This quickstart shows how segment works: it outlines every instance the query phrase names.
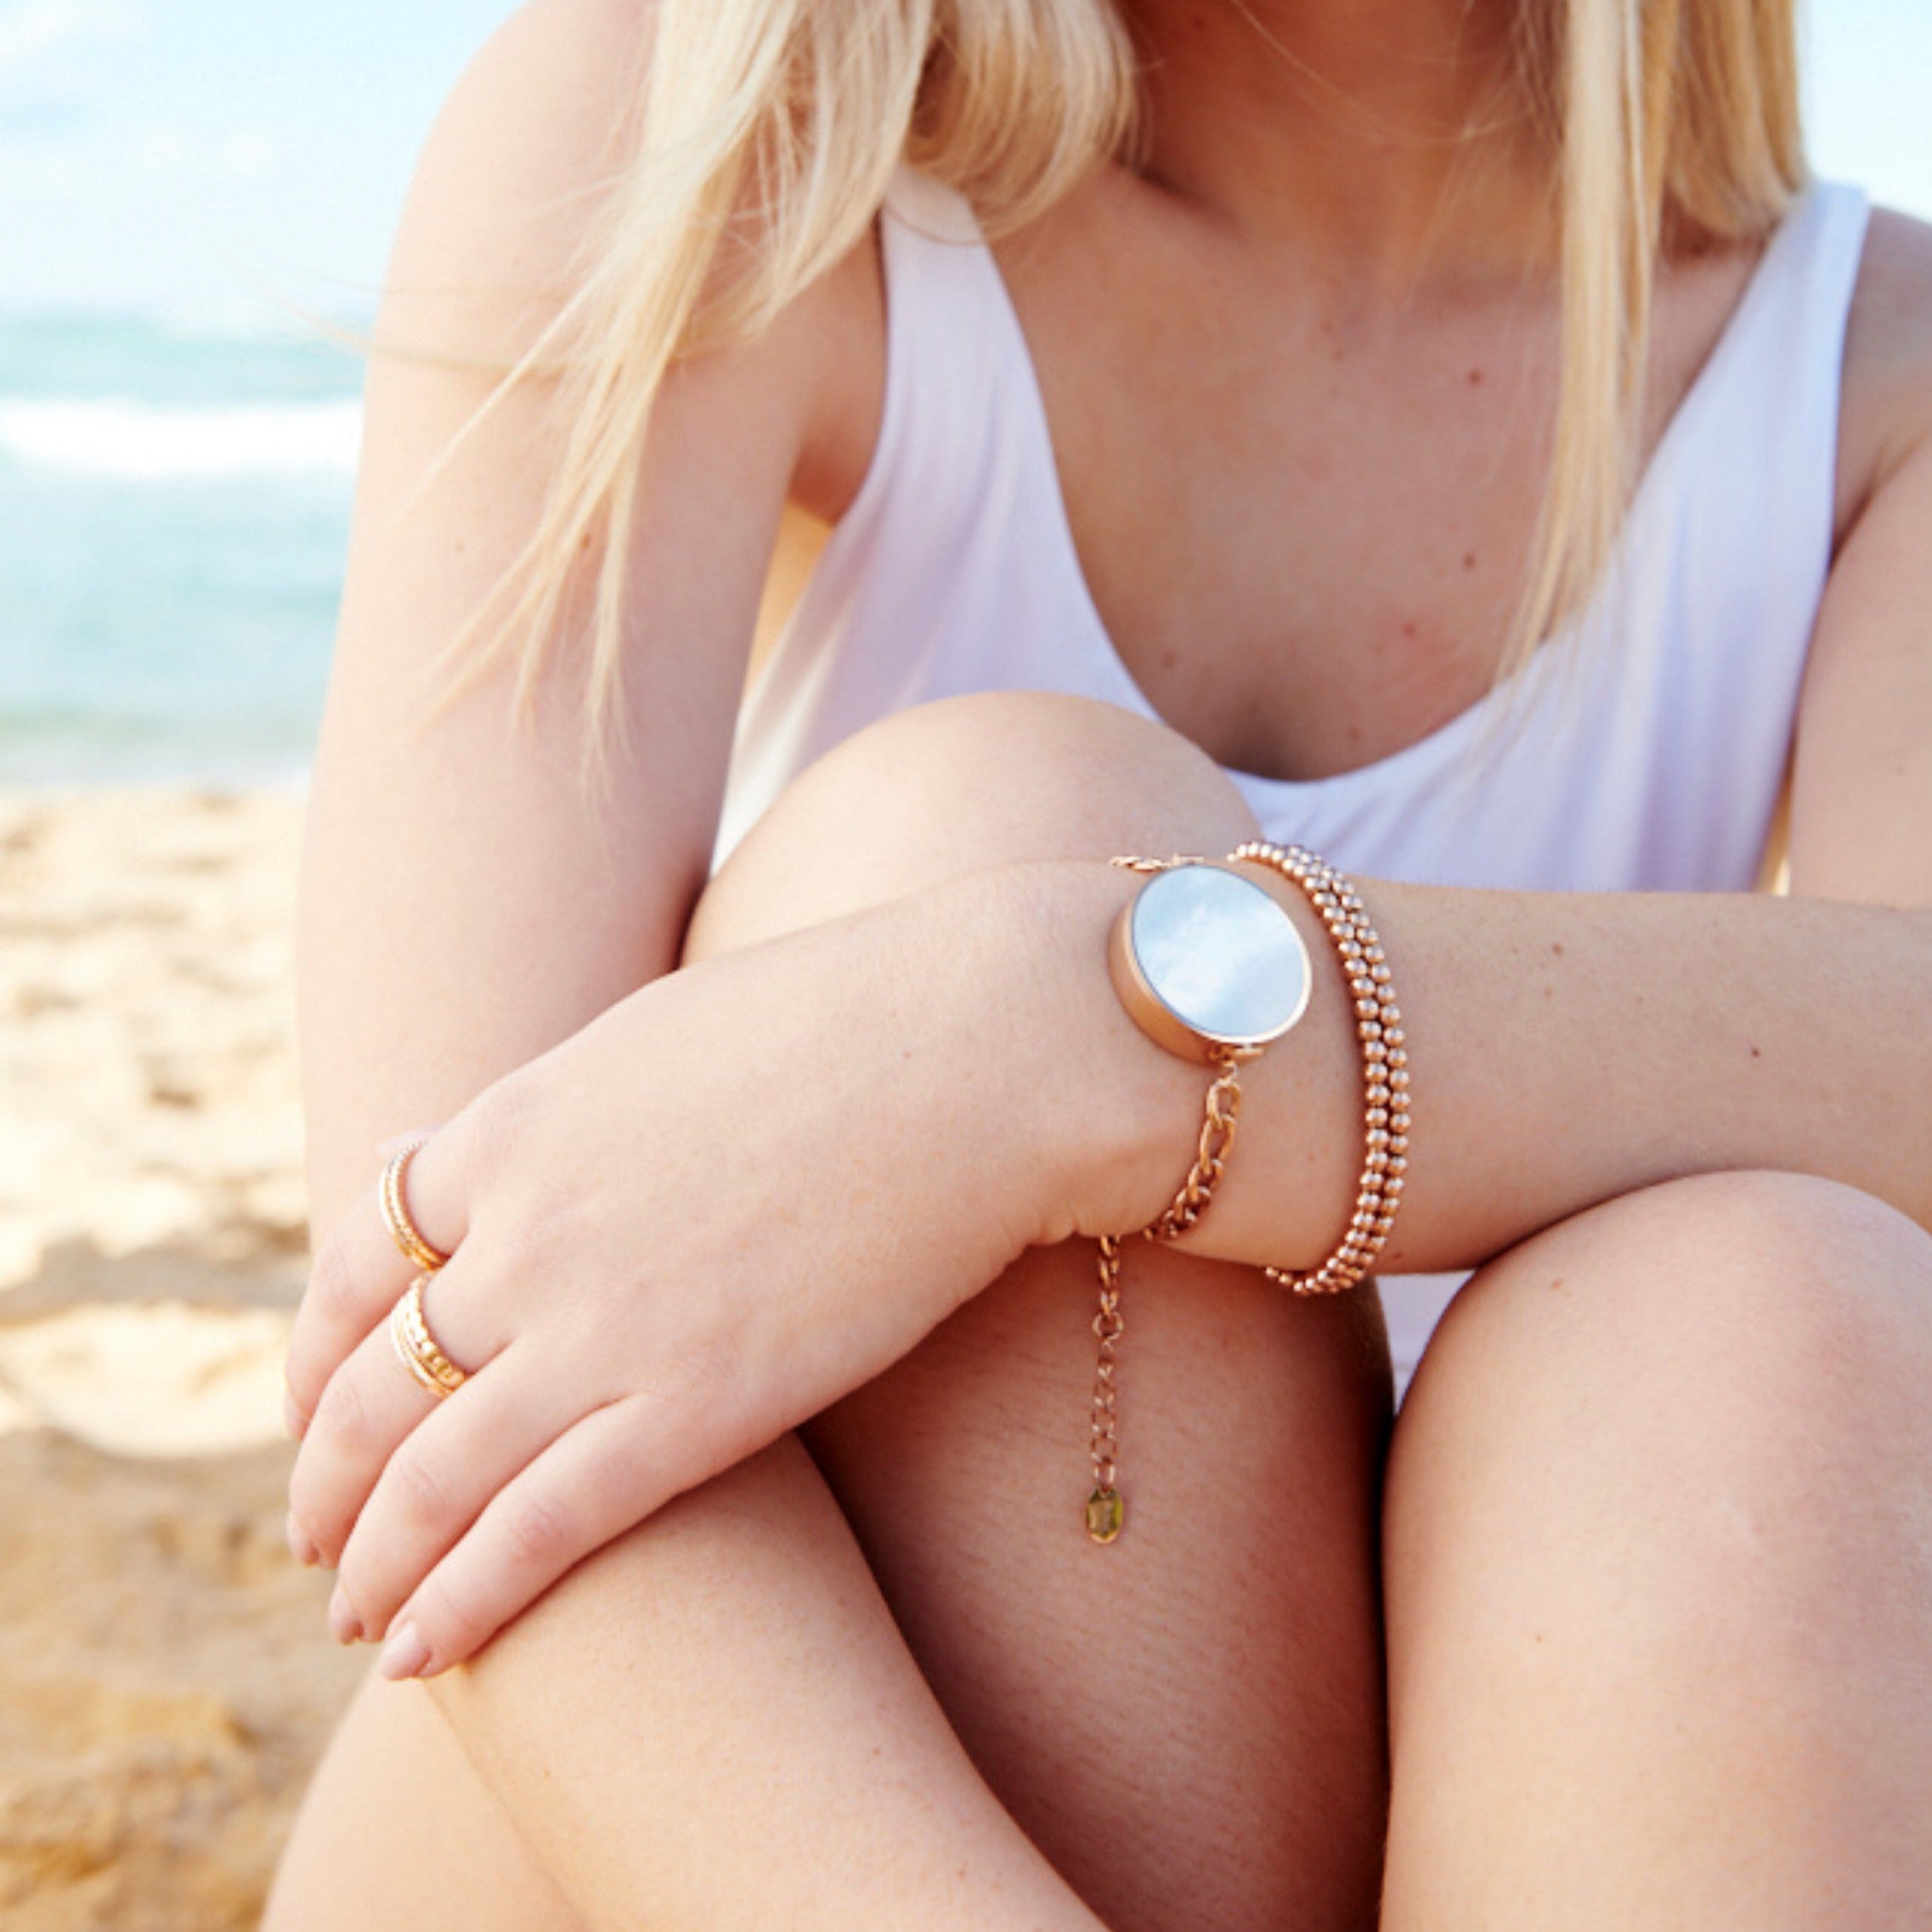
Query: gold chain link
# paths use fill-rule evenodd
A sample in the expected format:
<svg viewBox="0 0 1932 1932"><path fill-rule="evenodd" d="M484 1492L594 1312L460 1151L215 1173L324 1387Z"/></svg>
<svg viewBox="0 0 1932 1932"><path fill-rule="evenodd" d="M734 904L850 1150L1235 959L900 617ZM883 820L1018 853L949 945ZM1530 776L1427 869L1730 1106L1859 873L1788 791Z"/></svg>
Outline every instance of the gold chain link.
<svg viewBox="0 0 1932 1932"><path fill-rule="evenodd" d="M1099 1241L1099 1307L1092 1325L1099 1345L1090 1432L1093 1486L1087 1504L1087 1529L1094 1541L1110 1544L1124 1526L1124 1504L1116 1485L1117 1421L1116 1349L1125 1325L1120 1305L1122 1235L1106 1235ZM1191 1229L1204 1214L1223 1171L1234 1136L1240 1112L1239 1056L1231 1051L1217 1063L1219 1071L1208 1089L1195 1161L1172 1203L1156 1219L1138 1231L1141 1237L1153 1241L1174 1240Z"/></svg>
<svg viewBox="0 0 1932 1932"><path fill-rule="evenodd" d="M1112 1543L1124 1528L1124 1502L1117 1486L1118 1426L1117 1347L1126 1327L1120 1304L1123 1235L1101 1236L1098 1251L1099 1308L1092 1324L1098 1347L1090 1426L1090 1450L1093 1485L1085 1506L1087 1533L1096 1543ZM1195 1227L1206 1212L1225 1167L1237 1129L1240 1104L1240 1065L1243 1054L1232 1048L1216 1057L1217 1073L1207 1091L1193 1164L1172 1200L1159 1217L1138 1231L1141 1237L1155 1242L1177 1240ZM1167 860L1121 857L1110 861L1121 869L1149 875L1180 865L1208 861L1178 855Z"/></svg>
<svg viewBox="0 0 1932 1932"><path fill-rule="evenodd" d="M1116 1457L1117 1448L1117 1391L1115 1377L1116 1347L1125 1326L1119 1308L1121 1244L1118 1236L1102 1236L1099 1245L1099 1308L1091 1325L1099 1345L1091 1421L1090 1450L1094 1484L1087 1509L1088 1533L1097 1542L1110 1542L1119 1534L1122 1520L1116 1479Z"/></svg>

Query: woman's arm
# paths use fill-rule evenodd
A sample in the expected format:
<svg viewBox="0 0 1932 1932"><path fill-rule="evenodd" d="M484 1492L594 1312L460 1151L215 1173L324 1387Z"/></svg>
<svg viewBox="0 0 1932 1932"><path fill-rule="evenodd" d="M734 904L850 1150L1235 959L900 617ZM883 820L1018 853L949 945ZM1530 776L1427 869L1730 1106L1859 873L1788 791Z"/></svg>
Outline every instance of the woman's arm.
<svg viewBox="0 0 1932 1932"><path fill-rule="evenodd" d="M424 715L426 664L483 601L534 527L554 428L545 393L531 385L501 402L418 497L412 494L490 392L489 376L398 354L372 363L350 568L304 856L299 975L313 1225L331 1228L376 1173L380 1138L449 1115L676 961L690 906L703 883L760 581L788 486L828 511L871 427L880 347L875 268L856 259L754 352L717 358L674 379L657 416L653 488L638 531L629 737L602 799L579 785L585 747L572 681L551 693L533 731L515 732L500 676L443 716ZM718 1485L610 1561L665 1613L587 1651L613 1663L498 1713L503 1672L471 1683L457 1726L493 1783L503 1757L534 1787L514 1786L519 1833L540 1845L585 1924L637 1922L610 1901L624 1889L688 1905L707 1923L1091 1927L1094 1924L986 1793L907 1655L847 1532L803 1453L790 1446ZM610 157L603 137L624 109L642 7L626 0L544 0L519 14L477 61L441 117L411 195L378 330L386 346L502 364L543 325ZM568 1733L530 1738L517 1723L538 1707ZM748 1828L762 1848L799 1841L790 1860L744 1859Z"/></svg>
<svg viewBox="0 0 1932 1932"><path fill-rule="evenodd" d="M623 1297L627 1334L599 1368L641 1398L592 1464L556 1459L574 1485L566 1504L540 1465L520 1477L515 1506L562 1525L540 1565L507 1561L492 1498L511 1473L475 1467L439 1523L405 1530L383 1498L357 1522L398 1440L309 1444L297 1485L312 1533L331 1555L358 1529L345 1572L377 1621L407 1605L427 1633L432 1669L467 1654L556 1574L619 1528L879 1371L1023 1245L1143 1225L1164 1207L1193 1147L1201 1076L1150 1046L1124 1018L1102 969L1104 933L1132 882L1089 862L991 873L721 961L649 989L486 1096L419 1159L411 1183L431 1237L464 1244L465 1299L492 1354ZM1881 416L1889 431L1827 590L1801 723L1792 834L1794 897L1476 893L1365 882L1409 1019L1416 1101L1409 1192L1385 1264L1393 1270L1468 1267L1586 1206L1679 1174L1763 1167L1836 1177L1932 1223L1932 861L1925 834L1932 822L1932 353L1906 353ZM1354 1044L1323 938L1293 893L1322 980L1310 1020L1249 1073L1240 1145L1194 1247L1219 1258L1308 1266L1335 1240L1353 1193L1360 1134ZM320 1257L324 1296L297 1339L301 1382L318 1390L398 1292L404 1279L367 1194ZM573 1223L554 1178L607 1158L614 1138L636 1156L624 1205ZM568 1231L539 1251L580 1296L512 1313L532 1228ZM506 1163L491 1120L512 1120L529 1159ZM727 1091L757 1103L720 1123L704 1098ZM881 1171L866 1149L915 1150ZM912 810L917 759L895 778ZM399 1460L431 1454L420 1431ZM851 1211L855 1180L876 1212Z"/></svg>
<svg viewBox="0 0 1932 1932"><path fill-rule="evenodd" d="M873 263L856 257L753 349L715 356L673 375L656 414L652 483L636 531L624 732L602 795L579 782L586 751L576 677L550 679L533 720L513 725L507 675L493 674L456 706L432 717L431 659L482 606L535 528L559 430L545 381L521 383L471 428L495 380L553 316L615 161L639 71L637 44L648 10L620 0L541 0L514 18L477 59L442 115L409 200L379 322L339 639L313 788L304 866L298 972L313 1226L326 1230L369 1180L382 1138L450 1115L497 1076L528 1060L676 962L690 907L706 878L736 708L775 528L795 479L834 494L875 410L879 304ZM567 659L579 613L564 614Z"/></svg>
<svg viewBox="0 0 1932 1932"><path fill-rule="evenodd" d="M1855 431L1842 461L1843 534L1810 658L1799 734L1790 849L1792 890L1803 895L1905 907L1932 905L1932 227L1882 211L1874 213L1847 342L1844 410Z"/></svg>
<svg viewBox="0 0 1932 1932"><path fill-rule="evenodd" d="M1106 978L1104 935L1133 883L1102 862L1076 861L986 873L692 968L646 989L479 1099L425 1148L411 1171L412 1204L429 1239L457 1253L436 1281L443 1345L483 1373L427 1421L376 1327L409 1276L367 1195L321 1256L299 1346L304 1375L329 1385L297 1471L297 1508L371 1626L412 1630L393 1667L434 1670L466 1658L585 1553L889 1366L1026 1245L1144 1225L1167 1206L1195 1144L1205 1078L1139 1035ZM1912 1018L1932 1009L1932 913L1748 895L1580 895L1455 891L1369 883L1409 1020L1415 1090L1409 1189L1388 1262L1395 1268L1467 1267L1585 1206L1674 1176L1723 1168L1778 1167L1837 1177L1932 1222L1932 1037ZM1191 1247L1221 1259L1312 1266L1338 1234L1359 1161L1360 1101L1352 1024L1314 932L1321 981L1308 1019L1247 1075L1240 1145ZM537 1413L527 1392L557 1389L557 1364L573 1365L553 1412Z"/></svg>
<svg viewBox="0 0 1932 1932"><path fill-rule="evenodd" d="M628 737L602 798L579 784L585 749L575 686L561 679L532 729L514 731L503 677L442 716L423 715L425 665L484 598L535 525L554 427L538 387L501 402L419 495L413 494L490 390L489 376L398 355L374 360L340 641L313 791L302 890L299 978L313 1226L331 1228L376 1172L379 1139L449 1115L675 963L708 865L732 723L773 530L788 494L828 514L869 449L882 349L876 267L859 257L797 307L755 351L717 357L674 378L656 415L652 485L637 530ZM585 1651L611 1663L532 1698L502 1694L523 1664L469 1682L455 1728L586 1924L636 1924L639 1897L688 1907L704 1923L1088 1928L1095 1924L991 1798L944 1722L808 1459L791 1445L718 1484L607 1562L666 1613L624 1631L620 1658L601 1632ZM386 345L503 364L543 325L611 156L604 137L627 105L643 8L630 0L538 0L482 54L443 112L412 190L378 330ZM764 1849L796 1839L805 1849L772 1865L743 1856L748 1828ZM537 1709L568 1736L520 1729Z"/></svg>

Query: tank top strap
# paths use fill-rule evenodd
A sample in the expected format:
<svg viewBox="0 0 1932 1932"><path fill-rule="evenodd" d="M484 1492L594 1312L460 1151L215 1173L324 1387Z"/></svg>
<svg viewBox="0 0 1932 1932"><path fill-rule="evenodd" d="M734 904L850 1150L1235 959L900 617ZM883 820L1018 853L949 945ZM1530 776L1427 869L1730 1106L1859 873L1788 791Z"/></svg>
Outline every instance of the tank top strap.
<svg viewBox="0 0 1932 1932"><path fill-rule="evenodd" d="M1055 681L1050 641L1067 630L1048 510L1055 482L1049 457L1042 465L1037 389L997 266L969 203L940 182L904 168L893 178L878 223L887 325L884 393L875 448L858 492L831 534L796 608L741 709L717 856L728 852L789 778L850 732L912 703L973 690L1038 687Z"/></svg>
<svg viewBox="0 0 1932 1932"><path fill-rule="evenodd" d="M1776 232L1723 333L1660 442L1631 506L1604 593L1585 624L1603 679L1592 737L1606 746L1628 731L1624 782L1647 799L1652 822L1637 843L1645 877L1666 886L1723 879L1746 885L1784 777L1811 633L1832 562L1842 365L1846 325L1862 253L1869 206L1858 189L1817 183L1806 189ZM1707 789L1728 808L1716 812L1702 802Z"/></svg>
<svg viewBox="0 0 1932 1932"><path fill-rule="evenodd" d="M1741 302L1653 461L1666 521L1681 519L1689 495L1720 489L1743 514L1732 520L1738 539L1756 547L1795 543L1822 569L1827 562L1833 523L1844 341L1867 228L1868 201L1856 187L1816 182L1805 190L1777 230Z"/></svg>
<svg viewBox="0 0 1932 1932"><path fill-rule="evenodd" d="M981 245L985 237L977 217L968 200L956 189L908 166L900 166L889 184L884 201L885 212L907 231L928 240L958 246Z"/></svg>
<svg viewBox="0 0 1932 1932"><path fill-rule="evenodd" d="M918 518L924 550L960 539L1010 495L1017 454L1027 441L1031 369L1010 324L1005 286L975 214L963 195L931 178L902 167L893 179L882 214L880 234L887 311L887 393L874 470L892 480L892 494L904 515Z"/></svg>

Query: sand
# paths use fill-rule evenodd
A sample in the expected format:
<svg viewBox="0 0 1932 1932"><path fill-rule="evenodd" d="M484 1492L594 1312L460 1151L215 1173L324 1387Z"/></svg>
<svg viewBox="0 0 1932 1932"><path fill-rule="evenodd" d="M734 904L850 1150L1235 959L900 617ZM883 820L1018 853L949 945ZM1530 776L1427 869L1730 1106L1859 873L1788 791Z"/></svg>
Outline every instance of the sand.
<svg viewBox="0 0 1932 1932"><path fill-rule="evenodd" d="M294 1566L283 1545L283 1490L291 1453L280 1429L280 1356L304 1273L305 1229L290 998L291 918L301 804L293 795L144 792L0 796L0 1921L12 1932L219 1932L254 1925L281 1835L329 1726L364 1665L329 1641L322 1622L327 1582Z"/></svg>

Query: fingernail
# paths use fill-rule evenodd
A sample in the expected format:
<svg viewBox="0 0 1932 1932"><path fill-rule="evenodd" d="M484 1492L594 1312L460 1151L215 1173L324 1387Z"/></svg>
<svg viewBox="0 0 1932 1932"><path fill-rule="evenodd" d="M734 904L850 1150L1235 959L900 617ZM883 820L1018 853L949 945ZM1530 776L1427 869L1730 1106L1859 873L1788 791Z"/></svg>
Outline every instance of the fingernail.
<svg viewBox="0 0 1932 1932"><path fill-rule="evenodd" d="M288 1546L294 1559L305 1567L314 1567L320 1560L319 1551L291 1513L287 1518L286 1531Z"/></svg>
<svg viewBox="0 0 1932 1932"><path fill-rule="evenodd" d="M391 1632L381 1654L378 1668L382 1677L393 1681L412 1679L421 1675L430 1658L429 1648L412 1622L404 1621L398 1624Z"/></svg>
<svg viewBox="0 0 1932 1932"><path fill-rule="evenodd" d="M285 1392L284 1421L287 1434L299 1441L305 1433L307 1420L291 1392Z"/></svg>
<svg viewBox="0 0 1932 1932"><path fill-rule="evenodd" d="M328 1623L330 1632L339 1643L347 1644L359 1641L364 1635L360 1620L349 1602L342 1586L338 1583L331 1596L328 1612Z"/></svg>

